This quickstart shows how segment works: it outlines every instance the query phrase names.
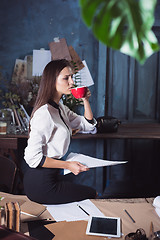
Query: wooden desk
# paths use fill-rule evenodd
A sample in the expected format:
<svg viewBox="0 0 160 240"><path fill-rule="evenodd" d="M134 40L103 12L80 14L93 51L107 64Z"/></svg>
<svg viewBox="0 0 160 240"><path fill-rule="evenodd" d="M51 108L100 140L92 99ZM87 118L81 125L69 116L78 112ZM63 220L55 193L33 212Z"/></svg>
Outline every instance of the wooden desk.
<svg viewBox="0 0 160 240"><path fill-rule="evenodd" d="M124 240L126 235L131 232L136 232L137 229L140 228L144 229L148 238L149 234L151 220L153 223L154 231L158 231L160 229L159 226L160 219L156 213L152 204L153 198L144 199L146 198L140 198L138 199L101 199L91 200L99 209L105 216L112 217L120 217L122 226L122 234L123 234L121 238L110 238L114 239ZM47 236L53 233L53 236L48 239L62 240L60 239L73 240L85 240L89 239L96 240L104 240L108 239L104 237L92 236L88 236L85 234L87 225L87 221L79 221L67 222L63 221L61 222L49 223L46 225L41 225L42 228L37 229L37 233L41 234L41 229L45 235L45 229L49 230L49 232L46 231ZM129 217L122 209L127 209L128 211L134 219L136 223L133 223ZM50 217L46 210L40 217L41 219ZM32 237L37 237L36 232L32 231Z"/></svg>
<svg viewBox="0 0 160 240"><path fill-rule="evenodd" d="M115 133L92 134L77 134L71 137L74 139L90 139L88 138L97 139L143 139L160 139L160 123L124 123L120 125L117 132ZM17 135L12 134L7 134L5 135L0 135L0 148L6 147L5 146L4 142L3 144L4 139L7 139L7 144L10 144L8 145L9 147L11 143L12 144L13 139L27 139L29 135L25 134L21 134Z"/></svg>
<svg viewBox="0 0 160 240"><path fill-rule="evenodd" d="M114 133L94 134L77 134L73 136L72 135L72 139L77 139L81 140L86 139L93 139L97 140L99 139L103 140L108 139L153 139L157 140L160 139L160 123L129 123L125 124L121 124L118 129L118 132ZM5 134L7 135L0 135L0 153L4 154L10 154L13 159L18 166L19 162L23 155L23 153L24 149L27 144L28 135L27 134L15 135ZM17 150L17 157L15 154L14 150Z"/></svg>
<svg viewBox="0 0 160 240"><path fill-rule="evenodd" d="M76 134L74 137L73 135L73 139L90 139L88 138L97 139L160 139L160 123L127 123L125 124L121 124L118 129L118 132L114 133L95 134Z"/></svg>
<svg viewBox="0 0 160 240"><path fill-rule="evenodd" d="M160 139L160 123L128 123L124 124L121 124L118 129L118 132L114 133L94 134L77 134L73 136L72 135L72 139L77 139L81 140L86 139L133 139ZM18 163L18 159L17 161L16 158L13 153L13 150L17 150L19 152L17 153L22 152L27 143L28 136L27 134L15 135L5 134L7 135L0 135L0 152L5 152L10 151L8 152L12 154L13 160L17 163Z"/></svg>
<svg viewBox="0 0 160 240"><path fill-rule="evenodd" d="M100 151L99 149L103 150L105 143L107 139L140 139L160 140L160 123L126 123L119 125L118 132L114 133L94 134L77 134L73 136L72 137L73 140L82 140L86 139L86 140L90 139L97 140L97 143L96 143L98 151ZM20 162L23 157L24 149L27 144L27 140L28 136L26 135L10 135L6 134L8 135L0 135L0 152L8 152L19 167ZM97 180L97 184L96 187L99 192L103 192L105 183L106 181L106 175L104 169L105 168L97 168L96 171ZM97 157L106 159L106 156L102 155L104 156ZM17 153L15 156L15 152Z"/></svg>
<svg viewBox="0 0 160 240"><path fill-rule="evenodd" d="M154 231L160 230L160 219L156 213L154 208L152 205L154 198L135 198L133 199L93 199L91 200L95 205L105 216L112 217L120 217L122 221L122 232L124 235L119 239L124 239L126 234L130 232L135 232L139 228L143 228L145 231L148 238L151 220L154 226ZM42 238L42 233L47 235L43 239L52 239L59 240L63 239L70 240L84 240L94 239L105 240L106 238L102 237L88 236L85 234L87 223L87 221L81 221L67 222L63 221L60 222L48 223L47 226L45 222L37 223L33 223L32 228L35 231L32 231L32 237L41 236L41 240ZM0 196L4 197L4 203L6 197L8 201L19 201L22 211L26 211L29 210L29 213L35 215L35 209L41 209L41 205L35 203L31 201L24 195L16 195L0 192ZM54 221L54 219L46 209L37 218L29 216L22 214L21 219L22 222L27 220L31 221L49 218ZM21 223L21 231L27 235L29 235L27 223ZM136 223L133 223L123 209L127 209L128 211L134 219ZM47 238L48 234L53 237ZM72 211L70 214L72 215ZM77 236L75 239L75 235Z"/></svg>

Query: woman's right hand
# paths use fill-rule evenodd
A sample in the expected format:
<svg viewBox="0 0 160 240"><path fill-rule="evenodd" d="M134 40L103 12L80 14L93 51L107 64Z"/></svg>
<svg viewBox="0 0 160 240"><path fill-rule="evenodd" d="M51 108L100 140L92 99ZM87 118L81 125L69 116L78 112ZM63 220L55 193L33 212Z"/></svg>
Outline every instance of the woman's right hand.
<svg viewBox="0 0 160 240"><path fill-rule="evenodd" d="M67 163L68 165L67 169L71 171L74 175L77 175L81 172L87 171L90 169L88 167L84 165L79 162L75 161L70 161L72 162L68 161Z"/></svg>

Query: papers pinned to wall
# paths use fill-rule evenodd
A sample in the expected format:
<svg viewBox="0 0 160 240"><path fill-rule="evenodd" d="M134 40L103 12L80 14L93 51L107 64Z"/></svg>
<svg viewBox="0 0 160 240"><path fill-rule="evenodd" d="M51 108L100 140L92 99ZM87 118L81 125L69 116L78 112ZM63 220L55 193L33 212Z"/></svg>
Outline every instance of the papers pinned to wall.
<svg viewBox="0 0 160 240"><path fill-rule="evenodd" d="M54 41L49 43L49 47L51 52L52 58L54 60L61 59L65 59L69 61L71 61L71 57L69 51L66 40L65 38L60 39L58 38L54 38Z"/></svg>
<svg viewBox="0 0 160 240"><path fill-rule="evenodd" d="M26 82L27 76L27 63L26 59L22 60L23 59L16 59L14 68L12 78L12 83L19 84L25 82Z"/></svg>
<svg viewBox="0 0 160 240"><path fill-rule="evenodd" d="M41 76L45 67L51 60L51 54L50 50L47 50L41 49L39 50L33 50L33 64L32 75L35 76Z"/></svg>

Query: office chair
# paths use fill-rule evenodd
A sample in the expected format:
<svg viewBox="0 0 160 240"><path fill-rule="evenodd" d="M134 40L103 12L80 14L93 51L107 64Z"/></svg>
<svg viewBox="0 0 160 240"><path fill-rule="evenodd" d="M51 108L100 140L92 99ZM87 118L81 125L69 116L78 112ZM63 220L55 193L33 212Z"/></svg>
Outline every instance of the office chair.
<svg viewBox="0 0 160 240"><path fill-rule="evenodd" d="M16 162L14 162L8 158L2 155L0 155L0 191L10 193L14 193L16 192L17 182L17 167L15 163Z"/></svg>

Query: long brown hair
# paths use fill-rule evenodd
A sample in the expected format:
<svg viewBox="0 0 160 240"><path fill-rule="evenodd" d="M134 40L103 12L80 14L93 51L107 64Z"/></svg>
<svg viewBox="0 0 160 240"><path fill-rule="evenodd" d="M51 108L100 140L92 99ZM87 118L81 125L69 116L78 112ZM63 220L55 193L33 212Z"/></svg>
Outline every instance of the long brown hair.
<svg viewBox="0 0 160 240"><path fill-rule="evenodd" d="M38 92L36 100L34 106L31 116L32 119L34 112L38 109L43 105L47 103L48 103L48 101L53 99L55 88L56 79L62 70L66 67L72 67L70 62L65 59L62 59L58 60L54 60L48 63L44 69L40 83Z"/></svg>

